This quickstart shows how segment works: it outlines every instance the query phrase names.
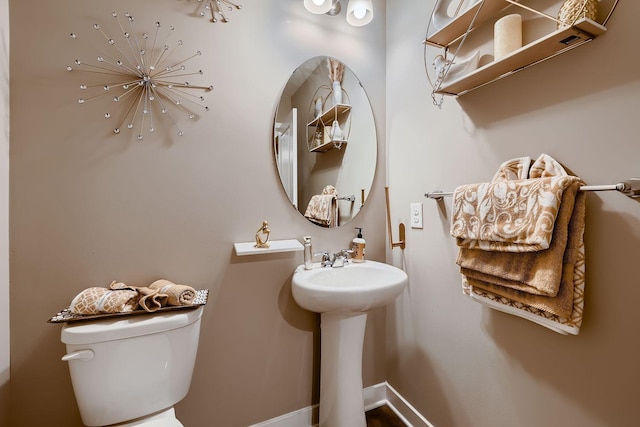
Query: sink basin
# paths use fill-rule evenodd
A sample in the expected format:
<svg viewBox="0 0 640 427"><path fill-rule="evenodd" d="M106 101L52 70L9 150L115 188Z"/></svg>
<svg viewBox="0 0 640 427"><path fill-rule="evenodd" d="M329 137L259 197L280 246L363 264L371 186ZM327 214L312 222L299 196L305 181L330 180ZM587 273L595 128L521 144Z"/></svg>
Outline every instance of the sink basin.
<svg viewBox="0 0 640 427"><path fill-rule="evenodd" d="M343 313L362 312L385 305L393 301L403 290L407 283L407 274L399 268L383 263L368 260L362 263L351 263L339 268L325 267L319 267L306 271L302 265L296 268L292 280L292 291L294 299L302 308L319 313L332 312Z"/></svg>

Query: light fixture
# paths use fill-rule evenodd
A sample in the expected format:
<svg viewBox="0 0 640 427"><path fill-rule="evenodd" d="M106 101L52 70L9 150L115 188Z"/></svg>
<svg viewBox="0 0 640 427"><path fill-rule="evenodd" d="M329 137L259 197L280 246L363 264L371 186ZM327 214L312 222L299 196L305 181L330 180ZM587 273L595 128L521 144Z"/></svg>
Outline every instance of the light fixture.
<svg viewBox="0 0 640 427"><path fill-rule="evenodd" d="M347 15L346 19L349 24L353 26L362 26L367 24L372 21L373 15L373 9L371 0L350 0L347 9Z"/></svg>
<svg viewBox="0 0 640 427"><path fill-rule="evenodd" d="M332 5L331 9L325 14L332 16L335 16L339 14L341 10L341 4L339 0L332 0Z"/></svg>
<svg viewBox="0 0 640 427"><path fill-rule="evenodd" d="M326 14L332 9L334 1L332 0L304 0L304 5L307 10L312 13L317 14Z"/></svg>
<svg viewBox="0 0 640 427"><path fill-rule="evenodd" d="M353 26L362 26L368 24L373 19L373 9L371 0L349 0L346 19L349 24ZM326 14L332 16L338 15L341 10L341 5L340 0L304 0L304 5L307 10L315 14Z"/></svg>

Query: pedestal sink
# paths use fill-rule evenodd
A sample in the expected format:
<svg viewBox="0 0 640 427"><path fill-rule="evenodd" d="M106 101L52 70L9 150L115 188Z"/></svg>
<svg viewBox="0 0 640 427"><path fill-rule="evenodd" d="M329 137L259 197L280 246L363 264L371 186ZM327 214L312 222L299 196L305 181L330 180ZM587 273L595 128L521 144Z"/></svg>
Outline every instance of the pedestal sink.
<svg viewBox="0 0 640 427"><path fill-rule="evenodd" d="M292 277L292 291L294 299L301 307L321 314L321 332L320 427L366 427L363 396L362 369L362 354L365 328L368 310L385 305L393 301L403 290L407 283L407 276L405 272L393 266L373 261L366 261L362 263L350 263L340 268L324 267L318 266L310 270L305 270L303 265L297 267Z"/></svg>

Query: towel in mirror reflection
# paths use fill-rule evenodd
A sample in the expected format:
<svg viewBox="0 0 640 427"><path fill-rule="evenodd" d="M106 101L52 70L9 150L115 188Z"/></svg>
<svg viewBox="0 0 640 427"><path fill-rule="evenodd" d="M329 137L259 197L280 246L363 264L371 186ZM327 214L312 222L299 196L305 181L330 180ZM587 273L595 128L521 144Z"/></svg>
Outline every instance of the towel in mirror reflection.
<svg viewBox="0 0 640 427"><path fill-rule="evenodd" d="M321 194L312 196L304 215L307 219L316 224L329 228L336 227L338 222L337 190L331 185L326 185Z"/></svg>

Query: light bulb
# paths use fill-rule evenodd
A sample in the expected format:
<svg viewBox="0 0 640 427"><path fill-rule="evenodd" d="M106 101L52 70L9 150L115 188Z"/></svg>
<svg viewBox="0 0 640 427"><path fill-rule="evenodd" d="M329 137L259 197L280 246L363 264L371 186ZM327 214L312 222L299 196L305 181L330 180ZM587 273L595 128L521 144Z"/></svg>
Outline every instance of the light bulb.
<svg viewBox="0 0 640 427"><path fill-rule="evenodd" d="M330 11L332 7L332 0L304 0L304 7L310 12L316 14L324 14Z"/></svg>
<svg viewBox="0 0 640 427"><path fill-rule="evenodd" d="M355 9L354 8L353 13L354 17L359 20L363 18L366 14L367 10L363 7L360 7Z"/></svg>
<svg viewBox="0 0 640 427"><path fill-rule="evenodd" d="M347 9L347 15L346 19L349 24L355 26L362 26L367 24L372 21L373 15L373 9L372 0L350 0Z"/></svg>

